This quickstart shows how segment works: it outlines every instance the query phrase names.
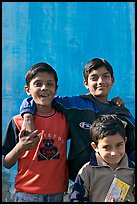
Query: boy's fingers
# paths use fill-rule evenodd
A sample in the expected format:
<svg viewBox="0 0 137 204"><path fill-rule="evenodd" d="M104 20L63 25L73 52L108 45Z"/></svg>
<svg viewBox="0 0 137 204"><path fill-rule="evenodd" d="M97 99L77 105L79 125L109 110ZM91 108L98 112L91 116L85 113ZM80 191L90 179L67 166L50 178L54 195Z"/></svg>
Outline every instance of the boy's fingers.
<svg viewBox="0 0 137 204"><path fill-rule="evenodd" d="M38 130L35 130L28 135L33 138L34 137L36 137L39 132Z"/></svg>
<svg viewBox="0 0 137 204"><path fill-rule="evenodd" d="M27 136L31 133L29 131L25 131L24 134L24 136Z"/></svg>
<svg viewBox="0 0 137 204"><path fill-rule="evenodd" d="M27 132L25 128L21 129L21 130L19 134L20 137L29 136L33 138L34 137L36 137L39 132L38 130L34 130L34 131L30 133L28 130Z"/></svg>
<svg viewBox="0 0 137 204"><path fill-rule="evenodd" d="M19 133L19 136L22 137L24 136L24 134L26 131L25 127L23 127Z"/></svg>
<svg viewBox="0 0 137 204"><path fill-rule="evenodd" d="M121 100L116 103L116 104L120 106L125 106L125 103Z"/></svg>
<svg viewBox="0 0 137 204"><path fill-rule="evenodd" d="M125 102L119 97L116 97L111 100L119 106L125 106Z"/></svg>

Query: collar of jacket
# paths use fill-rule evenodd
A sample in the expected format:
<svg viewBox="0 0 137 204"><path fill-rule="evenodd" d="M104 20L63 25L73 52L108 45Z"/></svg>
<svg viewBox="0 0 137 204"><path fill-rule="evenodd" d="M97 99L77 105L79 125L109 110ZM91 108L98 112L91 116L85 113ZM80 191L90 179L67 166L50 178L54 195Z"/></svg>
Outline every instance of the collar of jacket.
<svg viewBox="0 0 137 204"><path fill-rule="evenodd" d="M92 151L90 158L90 165L94 166L98 167L96 166L100 167L106 165L104 166L109 166L108 164L99 157L97 153L94 152L96 151ZM134 170L135 166L134 162L132 162L128 157L126 153L125 154L120 163L120 167L129 168L133 168Z"/></svg>
<svg viewBox="0 0 137 204"><path fill-rule="evenodd" d="M124 119L129 122L134 126L135 126L135 120L129 111L125 106L119 106L113 102L111 101L108 102L114 105L113 106L109 112L108 114L115 114L122 118L123 119ZM92 102L98 111L98 109L96 106L96 103L94 99L94 96L89 93L88 94L82 95L79 96L86 99L93 101Z"/></svg>

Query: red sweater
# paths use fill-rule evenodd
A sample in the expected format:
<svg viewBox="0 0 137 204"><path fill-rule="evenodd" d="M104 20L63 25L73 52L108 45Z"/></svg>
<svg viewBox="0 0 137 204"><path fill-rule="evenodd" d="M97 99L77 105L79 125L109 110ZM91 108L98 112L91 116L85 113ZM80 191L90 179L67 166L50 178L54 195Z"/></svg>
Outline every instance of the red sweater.
<svg viewBox="0 0 137 204"><path fill-rule="evenodd" d="M35 115L34 122L35 120L35 126L40 132L38 136L41 136L39 143L36 147L30 150L24 152L20 157L18 161L18 171L15 182L15 187L17 192L24 192L34 194L52 194L67 191L68 179L68 171L66 157L67 140L68 132L68 125L64 116L62 113L55 111L48 115ZM20 130L22 125L23 119L20 115L12 117L18 129Z"/></svg>

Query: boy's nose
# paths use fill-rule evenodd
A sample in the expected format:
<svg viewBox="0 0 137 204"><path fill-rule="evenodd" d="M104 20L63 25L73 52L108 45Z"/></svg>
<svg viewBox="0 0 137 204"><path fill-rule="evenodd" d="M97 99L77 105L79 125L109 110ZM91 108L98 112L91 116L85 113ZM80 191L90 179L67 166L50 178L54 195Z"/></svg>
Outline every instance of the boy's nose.
<svg viewBox="0 0 137 204"><path fill-rule="evenodd" d="M116 154L115 151L112 151L111 154L112 156Z"/></svg>
<svg viewBox="0 0 137 204"><path fill-rule="evenodd" d="M46 90L47 88L47 86L43 84L41 88L41 90Z"/></svg>
<svg viewBox="0 0 137 204"><path fill-rule="evenodd" d="M100 78L99 76L98 81L98 83L101 83L103 81L101 76Z"/></svg>

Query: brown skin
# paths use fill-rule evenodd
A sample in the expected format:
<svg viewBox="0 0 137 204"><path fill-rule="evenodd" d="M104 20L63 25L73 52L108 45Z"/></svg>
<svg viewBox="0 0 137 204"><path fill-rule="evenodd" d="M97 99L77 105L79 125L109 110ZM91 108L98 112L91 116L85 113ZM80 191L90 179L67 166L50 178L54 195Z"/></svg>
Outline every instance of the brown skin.
<svg viewBox="0 0 137 204"><path fill-rule="evenodd" d="M100 157L110 166L114 169L116 169L117 168L119 163L123 157L125 153L125 144L127 140L127 138L124 139L119 133L112 135L108 135L103 138L98 140L98 144L96 145L93 141L91 144L92 148L96 151L95 152L99 153Z"/></svg>
<svg viewBox="0 0 137 204"><path fill-rule="evenodd" d="M105 103L108 103L108 95L114 83L114 79L104 66L101 67L95 70L93 69L90 73L88 77L88 82L84 81L84 84L87 89L89 89L90 92L96 99Z"/></svg>
<svg viewBox="0 0 137 204"><path fill-rule="evenodd" d="M31 149L34 148L39 141L40 138L37 136L38 132L38 130L33 131L32 133L27 136L24 135L25 131L25 129L22 129L19 134L19 141L15 147L4 157L3 162L3 166L9 169L10 168L14 165L19 158L20 156L23 152Z"/></svg>
<svg viewBox="0 0 137 204"><path fill-rule="evenodd" d="M37 110L41 112L45 112L46 113L51 112L52 108L52 103L54 96L55 95L58 88L56 85L55 80L53 76L45 72L40 72L42 73L38 73L35 78L32 79L29 86L25 86L25 89L27 94L32 96L37 106ZM33 115L29 114L30 113L25 113L24 116L24 120L22 126L23 129L25 127L28 134L35 130L34 120L33 119ZM40 98L42 97L38 97L42 94L44 95L49 94L49 96L44 98L46 99L44 100Z"/></svg>

